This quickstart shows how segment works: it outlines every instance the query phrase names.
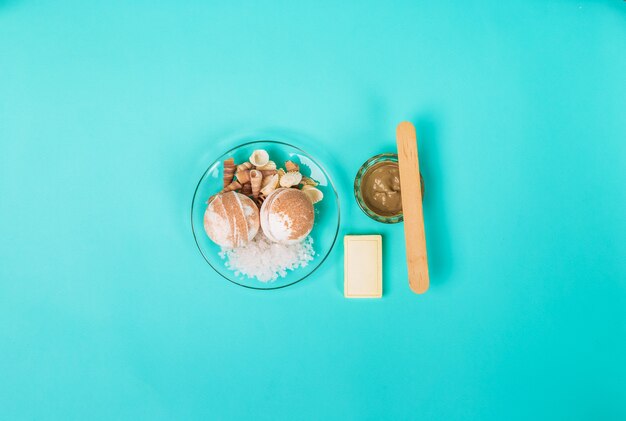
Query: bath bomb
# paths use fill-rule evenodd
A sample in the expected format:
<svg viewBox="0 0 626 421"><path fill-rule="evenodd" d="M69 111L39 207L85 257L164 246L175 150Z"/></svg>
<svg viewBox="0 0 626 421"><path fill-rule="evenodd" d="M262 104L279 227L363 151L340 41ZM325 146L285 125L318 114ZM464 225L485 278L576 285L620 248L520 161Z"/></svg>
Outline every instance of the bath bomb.
<svg viewBox="0 0 626 421"><path fill-rule="evenodd" d="M285 244L298 242L306 238L313 228L314 220L314 211L312 203L304 193L298 189L294 188L279 188L270 194L264 201L260 212L261 228L266 237L272 241Z"/></svg>
<svg viewBox="0 0 626 421"><path fill-rule="evenodd" d="M245 245L253 239L257 233L260 225L258 208L252 200L246 196L233 191L225 193L220 193L213 198L208 205L204 215L204 228L207 234L212 241L224 248L237 248Z"/></svg>

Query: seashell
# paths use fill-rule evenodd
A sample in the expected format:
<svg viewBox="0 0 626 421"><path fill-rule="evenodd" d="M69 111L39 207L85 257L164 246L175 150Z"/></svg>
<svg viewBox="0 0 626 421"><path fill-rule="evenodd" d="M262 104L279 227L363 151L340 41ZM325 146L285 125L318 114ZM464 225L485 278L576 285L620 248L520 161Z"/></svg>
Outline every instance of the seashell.
<svg viewBox="0 0 626 421"><path fill-rule="evenodd" d="M249 159L250 163L256 167L261 167L269 163L269 156L268 152L262 149L258 149L258 150L253 151Z"/></svg>
<svg viewBox="0 0 626 421"><path fill-rule="evenodd" d="M253 199L256 204L259 207L257 208L261 208L262 205L266 198L267 197L262 194L261 193L258 197Z"/></svg>
<svg viewBox="0 0 626 421"><path fill-rule="evenodd" d="M232 181L230 184L223 189L223 192L226 192L238 190L242 188L242 185L237 181Z"/></svg>
<svg viewBox="0 0 626 421"><path fill-rule="evenodd" d="M285 170L288 172L299 171L299 166L292 161L289 160L285 162Z"/></svg>
<svg viewBox="0 0 626 421"><path fill-rule="evenodd" d="M245 162L237 166L237 171L242 171L252 169L253 165L253 164L249 162Z"/></svg>
<svg viewBox="0 0 626 421"><path fill-rule="evenodd" d="M240 193L244 195L249 196L252 194L252 187L250 182L248 182L244 184L243 183Z"/></svg>
<svg viewBox="0 0 626 421"><path fill-rule="evenodd" d="M250 171L252 171L248 169L244 169L242 170L238 170L236 173L237 180L242 184L244 184L250 181Z"/></svg>
<svg viewBox="0 0 626 421"><path fill-rule="evenodd" d="M259 195L261 189L261 185L263 177L262 173L260 171L256 170L251 170L250 173L251 190L252 196L256 199Z"/></svg>
<svg viewBox="0 0 626 421"><path fill-rule="evenodd" d="M288 172L280 178L280 186L288 188L288 187L297 186L300 182L302 178L302 176L300 173L296 171L291 171L293 172Z"/></svg>
<svg viewBox="0 0 626 421"><path fill-rule="evenodd" d="M267 196L271 193L276 190L276 186L272 184L268 184L267 186L263 187L259 192L265 196Z"/></svg>
<svg viewBox="0 0 626 421"><path fill-rule="evenodd" d="M229 158L223 161L223 187L225 188L230 185L233 179L235 172L235 165L234 160L233 158Z"/></svg>
<svg viewBox="0 0 626 421"><path fill-rule="evenodd" d="M280 168L282 169L278 169L276 175L277 173L278 179L277 188L280 184L280 179L287 173L283 170L285 169Z"/></svg>
<svg viewBox="0 0 626 421"><path fill-rule="evenodd" d="M304 186L314 186L312 187L318 186L319 183L312 179L312 178L305 176L303 176L301 181L300 184L302 184Z"/></svg>
<svg viewBox="0 0 626 421"><path fill-rule="evenodd" d="M277 174L273 174L267 177L263 177L261 186L262 188L268 185L269 184L273 184L277 186L278 186L279 177Z"/></svg>
<svg viewBox="0 0 626 421"><path fill-rule="evenodd" d="M276 170L277 168L276 164L275 162L270 160L264 165L260 166L256 166L256 169L264 171L265 170Z"/></svg>
<svg viewBox="0 0 626 421"><path fill-rule="evenodd" d="M277 174L278 171L276 170L260 170L263 176L264 177L268 177Z"/></svg>
<svg viewBox="0 0 626 421"><path fill-rule="evenodd" d="M263 196L267 196L277 188L279 184L279 178L278 174L274 174L269 177L265 178L265 176L262 180L262 187L260 191L260 192Z"/></svg>
<svg viewBox="0 0 626 421"><path fill-rule="evenodd" d="M309 199L314 204L319 202L323 199L324 195L323 194L320 190L313 186L309 185L304 185L302 189L301 190Z"/></svg>

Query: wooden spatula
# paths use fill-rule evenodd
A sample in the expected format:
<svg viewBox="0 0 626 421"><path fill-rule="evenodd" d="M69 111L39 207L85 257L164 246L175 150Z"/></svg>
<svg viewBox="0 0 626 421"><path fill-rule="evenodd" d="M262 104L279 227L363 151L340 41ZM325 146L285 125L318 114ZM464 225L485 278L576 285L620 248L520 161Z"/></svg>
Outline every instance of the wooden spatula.
<svg viewBox="0 0 626 421"><path fill-rule="evenodd" d="M425 236L420 178L416 132L414 126L409 122L401 122L397 127L396 131L402 202L406 248L409 282L410 287L415 293L420 294L426 292L429 287L429 277Z"/></svg>

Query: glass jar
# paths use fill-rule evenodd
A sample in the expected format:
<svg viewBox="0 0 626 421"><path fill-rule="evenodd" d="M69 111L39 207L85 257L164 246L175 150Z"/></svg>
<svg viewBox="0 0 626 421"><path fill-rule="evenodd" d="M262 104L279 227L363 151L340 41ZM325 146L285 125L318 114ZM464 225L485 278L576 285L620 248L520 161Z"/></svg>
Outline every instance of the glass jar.
<svg viewBox="0 0 626 421"><path fill-rule="evenodd" d="M362 189L364 179L369 171L382 164L387 163L398 165L398 155L394 153L383 153L374 156L366 161L359 169L356 175L354 183L354 194L358 205L365 214L371 218L379 222L390 224L401 222L403 221L403 215L401 209L399 213L392 215L383 215L371 208L364 199ZM422 197L423 199L424 191L424 185L422 177L420 173L420 178Z"/></svg>

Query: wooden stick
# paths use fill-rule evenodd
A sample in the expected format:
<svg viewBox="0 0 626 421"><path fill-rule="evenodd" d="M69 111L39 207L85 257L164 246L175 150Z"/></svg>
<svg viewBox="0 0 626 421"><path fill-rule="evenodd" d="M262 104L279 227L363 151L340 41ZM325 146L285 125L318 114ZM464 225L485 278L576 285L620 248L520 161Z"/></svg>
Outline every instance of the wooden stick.
<svg viewBox="0 0 626 421"><path fill-rule="evenodd" d="M401 122L397 127L396 132L399 166L404 225L409 282L410 287L415 293L420 294L426 292L429 287L429 277L421 193L421 189L417 142L415 128L410 122Z"/></svg>

